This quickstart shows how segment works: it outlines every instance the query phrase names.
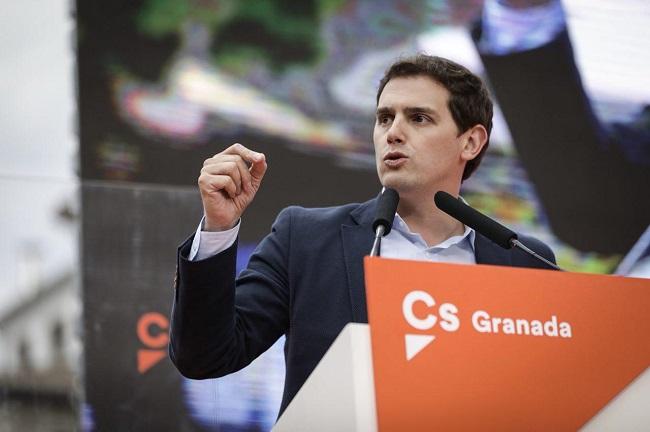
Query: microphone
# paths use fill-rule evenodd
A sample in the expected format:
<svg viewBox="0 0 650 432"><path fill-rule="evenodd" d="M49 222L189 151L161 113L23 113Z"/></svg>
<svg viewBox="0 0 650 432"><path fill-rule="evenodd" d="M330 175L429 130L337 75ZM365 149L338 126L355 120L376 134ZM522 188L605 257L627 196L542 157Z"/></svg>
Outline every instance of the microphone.
<svg viewBox="0 0 650 432"><path fill-rule="evenodd" d="M381 238L386 235L391 231L396 211L399 201L399 195L394 189L388 188L384 188L378 200L376 216L373 222L372 227L375 237L370 256L379 256L379 252L381 243Z"/></svg>
<svg viewBox="0 0 650 432"><path fill-rule="evenodd" d="M506 249L512 249L512 240L518 238L516 233L492 219L486 216L444 191L438 191L434 197L434 202L439 209L485 236L500 246Z"/></svg>
<svg viewBox="0 0 650 432"><path fill-rule="evenodd" d="M555 269L562 270L558 266L527 247L518 240L517 234L513 231L467 205L462 201L443 191L438 191L434 197L434 202L439 209L466 225L472 228L506 250L515 247L525 252Z"/></svg>

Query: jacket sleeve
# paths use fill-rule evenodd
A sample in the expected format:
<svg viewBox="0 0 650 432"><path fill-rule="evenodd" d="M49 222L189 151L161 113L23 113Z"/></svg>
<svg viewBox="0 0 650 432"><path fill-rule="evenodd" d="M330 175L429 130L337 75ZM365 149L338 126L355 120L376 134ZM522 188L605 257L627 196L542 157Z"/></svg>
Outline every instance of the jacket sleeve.
<svg viewBox="0 0 650 432"><path fill-rule="evenodd" d="M219 377L236 371L246 366L267 349L289 328L289 281L288 277L291 217L291 211L287 209L279 214L269 235L263 239L252 256L247 267L236 280L235 278L237 243L215 256L199 261L187 260L192 237L178 248L178 263L177 280L172 311L169 352L172 361L180 372L188 378L199 379Z"/></svg>

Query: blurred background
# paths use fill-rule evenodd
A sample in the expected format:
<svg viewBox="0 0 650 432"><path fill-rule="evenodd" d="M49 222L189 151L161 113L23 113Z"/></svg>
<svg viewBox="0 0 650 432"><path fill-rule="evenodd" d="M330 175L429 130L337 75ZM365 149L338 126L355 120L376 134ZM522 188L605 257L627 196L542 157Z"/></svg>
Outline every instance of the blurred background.
<svg viewBox="0 0 650 432"><path fill-rule="evenodd" d="M241 269L280 209L288 205L323 206L365 201L378 193L371 136L377 83L386 67L399 56L423 52L457 60L485 78L498 105L489 151L479 170L463 185L463 196L476 207L518 231L537 236L552 246L561 266L572 271L650 277L650 85L650 5L646 0L590 1L368 0L262 0L246 2L220 0L27 1L6 4L0 17L0 130L0 255L0 431L242 431L269 430L277 416L284 376L282 340L245 370L219 380L194 381L180 377L166 356L168 320L172 297L176 247L195 230L202 212L195 184L203 160L237 141L268 155L269 173L242 226L238 264Z"/></svg>

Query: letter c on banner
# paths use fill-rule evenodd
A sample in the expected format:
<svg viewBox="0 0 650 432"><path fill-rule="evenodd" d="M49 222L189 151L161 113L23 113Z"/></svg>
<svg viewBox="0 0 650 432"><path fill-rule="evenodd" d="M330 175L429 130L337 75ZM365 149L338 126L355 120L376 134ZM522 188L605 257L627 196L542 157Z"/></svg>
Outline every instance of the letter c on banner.
<svg viewBox="0 0 650 432"><path fill-rule="evenodd" d="M426 292L417 290L407 294L403 300L402 307L404 317L411 326L419 330L427 330L432 328L436 324L437 318L434 314L428 314L426 318L423 319L416 317L413 311L413 304L419 301L424 303L429 307L434 307L435 302L432 296Z"/></svg>
<svg viewBox="0 0 650 432"><path fill-rule="evenodd" d="M168 342L168 336L167 332L168 326L168 318L157 312L150 312L142 315L137 324L137 333L140 340L143 344L150 348L162 348L166 346ZM150 330L153 325L158 326L162 331L157 335L152 335Z"/></svg>

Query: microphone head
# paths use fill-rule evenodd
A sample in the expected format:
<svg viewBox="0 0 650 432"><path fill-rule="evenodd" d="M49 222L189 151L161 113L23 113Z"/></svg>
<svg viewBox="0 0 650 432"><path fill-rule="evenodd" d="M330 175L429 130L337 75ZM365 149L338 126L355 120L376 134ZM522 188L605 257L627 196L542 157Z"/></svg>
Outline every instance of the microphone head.
<svg viewBox="0 0 650 432"><path fill-rule="evenodd" d="M503 248L509 249L513 247L511 241L517 238L517 234L511 230L479 212L448 193L443 191L438 191L434 197L434 202L439 209L466 225L472 228Z"/></svg>
<svg viewBox="0 0 650 432"><path fill-rule="evenodd" d="M391 230L397 208L399 201L399 194L393 189L389 188L385 188L378 199L376 215L372 227L374 233L380 225L384 227L384 235L387 235Z"/></svg>

